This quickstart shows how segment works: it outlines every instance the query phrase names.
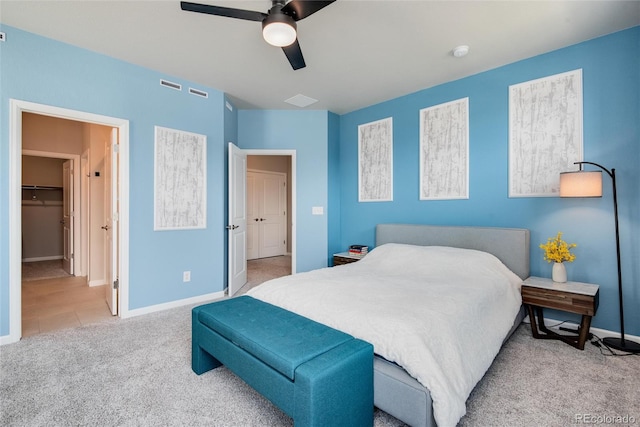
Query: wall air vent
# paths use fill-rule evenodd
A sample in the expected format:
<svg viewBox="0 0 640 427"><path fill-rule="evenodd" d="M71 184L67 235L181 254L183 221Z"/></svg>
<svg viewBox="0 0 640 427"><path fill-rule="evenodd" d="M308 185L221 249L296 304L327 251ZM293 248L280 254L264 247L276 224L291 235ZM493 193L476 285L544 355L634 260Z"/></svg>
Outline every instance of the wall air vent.
<svg viewBox="0 0 640 427"><path fill-rule="evenodd" d="M167 87L180 91L182 90L182 86L180 84L176 83L163 79L161 79L160 82L161 85Z"/></svg>
<svg viewBox="0 0 640 427"><path fill-rule="evenodd" d="M203 91L192 88L189 88L189 92L190 94L206 98L208 98L208 93Z"/></svg>

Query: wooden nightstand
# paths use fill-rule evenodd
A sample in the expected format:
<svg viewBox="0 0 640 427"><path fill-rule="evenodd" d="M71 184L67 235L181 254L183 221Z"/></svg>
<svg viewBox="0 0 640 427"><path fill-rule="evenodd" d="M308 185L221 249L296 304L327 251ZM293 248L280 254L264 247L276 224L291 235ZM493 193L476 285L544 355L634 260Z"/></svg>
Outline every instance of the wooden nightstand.
<svg viewBox="0 0 640 427"><path fill-rule="evenodd" d="M558 339L583 351L585 342L588 336L592 317L596 312L599 301L599 286L594 284L575 282L558 283L546 278L535 277L531 276L524 281L521 288L522 302L527 305L532 331L534 338L547 339ZM549 308L574 313L581 314L582 318L578 335L562 335L550 330L544 325L543 308ZM537 315L537 326L535 313Z"/></svg>
<svg viewBox="0 0 640 427"><path fill-rule="evenodd" d="M339 253L333 254L333 266L341 265L355 262L363 258L361 257L363 256L358 256L352 255L348 252L343 252Z"/></svg>

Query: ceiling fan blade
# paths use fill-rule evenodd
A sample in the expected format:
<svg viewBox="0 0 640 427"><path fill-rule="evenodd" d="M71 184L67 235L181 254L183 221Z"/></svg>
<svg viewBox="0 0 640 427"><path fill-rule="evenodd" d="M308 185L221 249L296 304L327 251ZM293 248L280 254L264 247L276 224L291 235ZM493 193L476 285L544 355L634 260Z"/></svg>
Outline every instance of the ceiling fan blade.
<svg viewBox="0 0 640 427"><path fill-rule="evenodd" d="M268 15L262 12L224 7L201 4L182 1L180 4L182 10L194 12L214 15L240 19L260 22L264 20Z"/></svg>
<svg viewBox="0 0 640 427"><path fill-rule="evenodd" d="M282 7L282 12L292 17L296 21L303 19L327 6L336 1L336 0L293 0Z"/></svg>
<svg viewBox="0 0 640 427"><path fill-rule="evenodd" d="M294 71L306 67L306 64L297 38L292 44L288 46L282 47L282 49L290 63Z"/></svg>

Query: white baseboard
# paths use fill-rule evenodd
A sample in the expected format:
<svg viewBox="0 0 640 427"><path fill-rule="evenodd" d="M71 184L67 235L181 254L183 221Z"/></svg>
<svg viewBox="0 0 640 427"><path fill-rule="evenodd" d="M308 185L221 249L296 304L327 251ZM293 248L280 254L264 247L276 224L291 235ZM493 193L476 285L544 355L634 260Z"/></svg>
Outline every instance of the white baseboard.
<svg viewBox="0 0 640 427"><path fill-rule="evenodd" d="M225 290L217 292L171 302L141 308L128 311L120 317L127 318L156 312L191 304L204 303L225 297ZM620 333L598 328L591 327L590 332L600 338L611 337L620 337ZM19 341L14 339L9 335L0 336L0 346ZM554 325L558 325L561 321L545 318L545 324L549 329L554 329ZM628 338L633 341L640 342L640 336L625 334L625 338ZM580 325L570 322L564 322L563 325L572 328L576 328ZM530 323L528 315L523 320L524 323Z"/></svg>
<svg viewBox="0 0 640 427"><path fill-rule="evenodd" d="M36 262L40 261L57 260L63 259L63 255L58 255L60 256L48 256L42 257L24 258L23 257L22 262Z"/></svg>
<svg viewBox="0 0 640 427"><path fill-rule="evenodd" d="M544 323L547 328L557 330L557 327L562 326L574 329L578 328L580 325L572 322L565 322L555 319L545 318ZM589 332L600 338L610 337L621 338L621 333L604 329L591 327ZM629 338L628 339L632 341L640 342L640 336L636 336L625 333L625 339ZM522 322L530 323L529 316L526 316ZM558 324L562 323L562 325Z"/></svg>
<svg viewBox="0 0 640 427"><path fill-rule="evenodd" d="M3 335L5 336L0 336L0 346L1 346L14 343L19 341L20 340L19 336L17 339L13 337L10 335Z"/></svg>
<svg viewBox="0 0 640 427"><path fill-rule="evenodd" d="M217 292L203 295L151 306L141 308L127 311L122 313L120 317L123 318L129 318L175 308L187 305L211 302L225 297L225 290ZM9 335L0 336L0 346L20 341L20 339L15 339Z"/></svg>
<svg viewBox="0 0 640 427"><path fill-rule="evenodd" d="M210 302L225 297L225 292L222 291L217 292L170 302L155 305L127 311L122 313L120 317L123 318L129 318L175 308L187 305Z"/></svg>
<svg viewBox="0 0 640 427"><path fill-rule="evenodd" d="M88 283L89 287L100 286L107 284L106 280L104 279L96 279L92 280L89 280Z"/></svg>

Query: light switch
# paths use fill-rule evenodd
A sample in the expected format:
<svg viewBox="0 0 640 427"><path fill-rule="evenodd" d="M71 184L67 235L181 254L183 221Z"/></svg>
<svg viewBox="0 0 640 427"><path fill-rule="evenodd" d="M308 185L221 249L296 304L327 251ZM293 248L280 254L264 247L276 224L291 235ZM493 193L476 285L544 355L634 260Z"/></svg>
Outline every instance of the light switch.
<svg viewBox="0 0 640 427"><path fill-rule="evenodd" d="M322 206L318 206L320 207L312 207L312 215L323 215L324 211Z"/></svg>

